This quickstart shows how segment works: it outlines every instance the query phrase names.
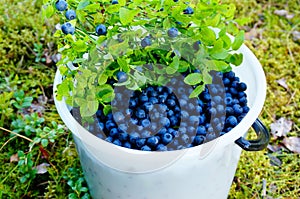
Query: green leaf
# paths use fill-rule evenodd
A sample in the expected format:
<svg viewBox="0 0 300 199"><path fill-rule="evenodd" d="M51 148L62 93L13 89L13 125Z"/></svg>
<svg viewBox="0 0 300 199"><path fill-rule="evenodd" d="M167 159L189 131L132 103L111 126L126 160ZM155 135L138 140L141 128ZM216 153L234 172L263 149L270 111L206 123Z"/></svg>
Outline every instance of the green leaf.
<svg viewBox="0 0 300 199"><path fill-rule="evenodd" d="M188 75L184 78L184 82L189 85L195 85L201 82L202 82L203 78L201 74L199 73L192 73Z"/></svg>
<svg viewBox="0 0 300 199"><path fill-rule="evenodd" d="M43 14L43 16L47 17L45 18L50 18L55 12L55 10L52 5L47 5L46 8L44 8L42 12Z"/></svg>
<svg viewBox="0 0 300 199"><path fill-rule="evenodd" d="M126 73L128 73L130 70L129 66L127 62L124 58L118 57L117 60L117 62L122 70Z"/></svg>
<svg viewBox="0 0 300 199"><path fill-rule="evenodd" d="M90 1L88 0L81 0L78 5L77 8L77 10L81 10L88 6L90 3Z"/></svg>
<svg viewBox="0 0 300 199"><path fill-rule="evenodd" d="M196 97L203 92L205 88L205 84L201 85L200 85L195 88L190 95L189 98L195 98Z"/></svg>
<svg viewBox="0 0 300 199"><path fill-rule="evenodd" d="M48 145L48 139L43 139L42 138L41 143L43 147L47 147Z"/></svg>
<svg viewBox="0 0 300 199"><path fill-rule="evenodd" d="M80 106L80 112L82 117L89 117L95 114L98 109L99 104L97 100L87 100L84 102L86 102L85 104Z"/></svg>
<svg viewBox="0 0 300 199"><path fill-rule="evenodd" d="M230 56L230 61L229 59L230 63L231 63L236 66L239 66L243 61L243 54L242 53L236 54L238 53L234 53L234 54Z"/></svg>
<svg viewBox="0 0 300 199"><path fill-rule="evenodd" d="M215 41L216 40L216 36L215 32L211 29L207 27L203 27L205 28L202 28L200 34L201 32L201 41L207 43L208 45L212 45Z"/></svg>
<svg viewBox="0 0 300 199"><path fill-rule="evenodd" d="M96 12L100 7L101 6L97 3L93 3L95 4L86 5L88 6L84 7L84 10L91 12Z"/></svg>
<svg viewBox="0 0 300 199"><path fill-rule="evenodd" d="M178 72L183 73L181 72L186 72L187 71L189 67L189 63L188 63L185 61L180 60L179 65Z"/></svg>
<svg viewBox="0 0 300 199"><path fill-rule="evenodd" d="M120 20L123 25L127 25L131 23L133 20L135 16L135 15L139 13L139 10L138 9L134 10L130 10L126 8L122 7L123 8L120 8L119 14Z"/></svg>
<svg viewBox="0 0 300 199"><path fill-rule="evenodd" d="M239 32L235 37L234 41L232 45L232 50L238 50L240 48L244 41L245 37L245 33L243 30Z"/></svg>
<svg viewBox="0 0 300 199"><path fill-rule="evenodd" d="M104 116L105 115L106 115L111 112L112 108L110 105L105 105L103 109Z"/></svg>
<svg viewBox="0 0 300 199"><path fill-rule="evenodd" d="M107 84L105 84L101 86L98 90L98 94L97 94L101 101L106 102L104 103L108 102L112 102L110 101L112 100L114 96L114 92L113 88L109 85Z"/></svg>
<svg viewBox="0 0 300 199"><path fill-rule="evenodd" d="M74 42L74 46L73 46L75 51L80 52L86 52L86 51L88 48L88 46L85 41L81 40L77 40L79 41Z"/></svg>
<svg viewBox="0 0 300 199"><path fill-rule="evenodd" d="M166 69L166 73L168 74L172 74L176 73L179 67L179 59L176 55L173 59L173 61Z"/></svg>
<svg viewBox="0 0 300 199"><path fill-rule="evenodd" d="M98 83L99 85L103 85L107 82L108 76L106 74L102 74L100 75L99 75L98 79Z"/></svg>

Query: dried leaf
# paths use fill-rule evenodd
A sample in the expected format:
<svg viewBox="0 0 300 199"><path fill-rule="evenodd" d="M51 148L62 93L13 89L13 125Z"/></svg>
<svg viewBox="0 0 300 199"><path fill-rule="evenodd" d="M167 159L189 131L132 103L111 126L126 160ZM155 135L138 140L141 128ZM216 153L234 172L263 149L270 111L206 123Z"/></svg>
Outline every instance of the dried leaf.
<svg viewBox="0 0 300 199"><path fill-rule="evenodd" d="M17 152L16 154L12 155L10 158L10 162L18 162L19 160Z"/></svg>
<svg viewBox="0 0 300 199"><path fill-rule="evenodd" d="M245 39L247 40L251 40L258 37L259 34L256 28L252 28L250 31L245 33Z"/></svg>
<svg viewBox="0 0 300 199"><path fill-rule="evenodd" d="M290 20L290 19L294 18L295 14L287 14L286 17L286 19Z"/></svg>
<svg viewBox="0 0 300 199"><path fill-rule="evenodd" d="M300 138L298 137L286 137L288 138L284 138L283 143L290 151L300 154Z"/></svg>
<svg viewBox="0 0 300 199"><path fill-rule="evenodd" d="M272 145L268 144L267 148L271 151L273 152L277 152L281 150L282 148L282 146L276 145Z"/></svg>
<svg viewBox="0 0 300 199"><path fill-rule="evenodd" d="M38 165L35 167L32 168L37 169L37 174L43 174L47 172L47 167L51 166L49 165L51 164L43 163L39 165Z"/></svg>
<svg viewBox="0 0 300 199"><path fill-rule="evenodd" d="M270 164L274 166L281 166L282 165L282 161L280 159L273 155L269 154L268 155L269 159L270 157Z"/></svg>
<svg viewBox="0 0 300 199"><path fill-rule="evenodd" d="M279 16L286 16L288 13L288 11L284 10L275 10L274 13L275 14Z"/></svg>
<svg viewBox="0 0 300 199"><path fill-rule="evenodd" d="M289 90L289 88L286 82L286 79L285 78L281 78L281 79L275 81L278 83L278 84L288 90Z"/></svg>
<svg viewBox="0 0 300 199"><path fill-rule="evenodd" d="M288 120L285 118L280 118L280 119L273 123L272 123L270 127L271 127L271 133L276 137L281 137L286 136L288 132L292 129L293 122L289 120Z"/></svg>

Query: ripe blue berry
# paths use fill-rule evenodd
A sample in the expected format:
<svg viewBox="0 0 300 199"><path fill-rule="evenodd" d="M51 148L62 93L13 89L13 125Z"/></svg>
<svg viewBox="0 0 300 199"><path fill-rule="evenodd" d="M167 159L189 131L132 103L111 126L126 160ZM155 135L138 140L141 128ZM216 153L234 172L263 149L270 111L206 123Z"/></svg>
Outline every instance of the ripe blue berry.
<svg viewBox="0 0 300 199"><path fill-rule="evenodd" d="M152 42L150 38L151 37L146 36L148 37L145 37L143 40L142 38L141 45L144 49L146 46L151 46Z"/></svg>
<svg viewBox="0 0 300 199"><path fill-rule="evenodd" d="M242 83L238 84L238 90L241 91L245 91L247 89L247 85L245 83L241 82Z"/></svg>
<svg viewBox="0 0 300 199"><path fill-rule="evenodd" d="M113 137L109 136L105 139L107 142L108 142L112 143L113 141Z"/></svg>
<svg viewBox="0 0 300 199"><path fill-rule="evenodd" d="M165 133L162 137L162 143L166 145L170 143L171 142L173 138L171 134L169 133Z"/></svg>
<svg viewBox="0 0 300 199"><path fill-rule="evenodd" d="M193 144L196 146L201 144L205 141L205 137L202 135L198 135L194 137L196 138L193 139Z"/></svg>
<svg viewBox="0 0 300 199"><path fill-rule="evenodd" d="M137 138L136 141L136 146L139 148L145 145L146 141L146 139L144 138Z"/></svg>
<svg viewBox="0 0 300 199"><path fill-rule="evenodd" d="M167 127L171 126L170 125L170 120L166 117L162 117L159 122L162 126Z"/></svg>
<svg viewBox="0 0 300 199"><path fill-rule="evenodd" d="M168 36L172 38L174 38L178 36L178 32L179 33L177 28L172 27L172 29L171 27L168 31Z"/></svg>
<svg viewBox="0 0 300 199"><path fill-rule="evenodd" d="M112 128L110 131L109 136L114 137L116 137L119 133L118 129L116 128Z"/></svg>
<svg viewBox="0 0 300 199"><path fill-rule="evenodd" d="M122 112L117 112L113 114L113 115L115 122L119 123L123 121L125 118L125 117Z"/></svg>
<svg viewBox="0 0 300 199"><path fill-rule="evenodd" d="M140 119L142 119L146 117L146 114L144 110L139 108L138 108L136 112L135 113L136 117Z"/></svg>
<svg viewBox="0 0 300 199"><path fill-rule="evenodd" d="M68 5L66 1L64 0L58 0L55 5L55 6L58 11L62 11L66 10Z"/></svg>
<svg viewBox="0 0 300 199"><path fill-rule="evenodd" d="M114 4L118 4L118 0L112 0L112 2L110 3Z"/></svg>
<svg viewBox="0 0 300 199"><path fill-rule="evenodd" d="M64 34L69 34L73 35L75 31L75 27L71 25L72 24L68 22L64 24L61 26L61 29Z"/></svg>
<svg viewBox="0 0 300 199"><path fill-rule="evenodd" d="M192 8L191 7L187 7L183 12L185 14L193 14L194 12Z"/></svg>
<svg viewBox="0 0 300 199"><path fill-rule="evenodd" d="M105 25L103 24L101 24L96 27L96 31L97 35L100 35L98 36L102 35L106 35L107 33L107 29Z"/></svg>
<svg viewBox="0 0 300 199"><path fill-rule="evenodd" d="M239 115L243 113L243 108L238 104L234 104L236 105L233 105L234 114L237 115Z"/></svg>
<svg viewBox="0 0 300 199"><path fill-rule="evenodd" d="M126 73L122 71L119 71L117 74L117 78L119 83L123 83L123 82L127 81L128 77Z"/></svg>
<svg viewBox="0 0 300 199"><path fill-rule="evenodd" d="M132 146L129 142L125 142L123 145L123 147L131 149L132 147Z"/></svg>
<svg viewBox="0 0 300 199"><path fill-rule="evenodd" d="M150 126L151 123L149 119L145 119L141 121L141 125L144 127L146 127Z"/></svg>
<svg viewBox="0 0 300 199"><path fill-rule="evenodd" d="M156 148L157 144L158 146L159 141L158 137L154 136L153 136L149 138L148 137L146 144L152 148Z"/></svg>
<svg viewBox="0 0 300 199"><path fill-rule="evenodd" d="M156 150L159 151L167 151L167 147L165 145L161 144L159 144L158 146L157 144Z"/></svg>
<svg viewBox="0 0 300 199"><path fill-rule="evenodd" d="M235 116L229 116L226 120L226 124L230 125L232 127L236 126L238 122Z"/></svg>
<svg viewBox="0 0 300 199"><path fill-rule="evenodd" d="M149 146L145 145L141 147L141 150L144 151L151 151L151 148Z"/></svg>
<svg viewBox="0 0 300 199"><path fill-rule="evenodd" d="M114 144L118 146L122 146L122 142L118 139L116 139L113 141L113 145Z"/></svg>
<svg viewBox="0 0 300 199"><path fill-rule="evenodd" d="M198 126L197 130L197 134L195 135L206 135L206 128L205 127L201 125L202 126Z"/></svg>
<svg viewBox="0 0 300 199"><path fill-rule="evenodd" d="M72 20L76 18L76 12L73 10L67 10L65 14L65 16L68 20Z"/></svg>
<svg viewBox="0 0 300 199"><path fill-rule="evenodd" d="M120 132L119 135L119 137L118 137L120 141L126 141L128 139L129 135L125 132Z"/></svg>

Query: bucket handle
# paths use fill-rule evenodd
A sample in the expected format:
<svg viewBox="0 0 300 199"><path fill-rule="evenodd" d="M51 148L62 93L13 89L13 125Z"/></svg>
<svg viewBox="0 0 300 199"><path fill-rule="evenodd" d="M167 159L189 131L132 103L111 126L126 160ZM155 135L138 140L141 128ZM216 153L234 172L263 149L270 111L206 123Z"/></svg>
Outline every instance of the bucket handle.
<svg viewBox="0 0 300 199"><path fill-rule="evenodd" d="M243 137L241 137L235 141L236 144L246 151L258 151L262 150L267 147L268 144L270 140L270 134L264 124L258 119L256 119L252 126L252 127L257 135L257 139L255 140L247 140Z"/></svg>

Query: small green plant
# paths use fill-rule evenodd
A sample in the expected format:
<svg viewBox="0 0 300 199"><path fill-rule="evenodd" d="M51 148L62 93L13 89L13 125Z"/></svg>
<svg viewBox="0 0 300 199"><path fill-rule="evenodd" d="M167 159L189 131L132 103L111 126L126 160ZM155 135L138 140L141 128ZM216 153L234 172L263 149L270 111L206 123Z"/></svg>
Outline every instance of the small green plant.
<svg viewBox="0 0 300 199"><path fill-rule="evenodd" d="M35 178L37 171L34 167L33 169L35 163L33 159L33 154L31 153L27 153L27 154L22 151L18 151L18 159L19 157L18 166L18 170L22 175L20 178L20 182L23 183L34 178Z"/></svg>
<svg viewBox="0 0 300 199"><path fill-rule="evenodd" d="M156 85L165 85L174 76L185 73L189 74L185 78L185 83L195 88L190 97L197 97L204 89L206 84L210 84L212 80L209 72L213 70L225 72L230 71L232 66L241 64L244 55L235 52L242 44L244 40L244 31L239 31L234 20L235 5L231 4L223 4L218 0L206 0L185 2L169 0L165 1L143 1L139 0L131 1L120 0L113 3L109 0L100 1L96 0L91 1L87 0L77 1L49 0L44 4L43 17L59 16L61 25L54 35L58 40L58 48L62 55L61 61L57 64L61 73L65 77L62 83L58 86L57 99L65 98L67 103L74 107L80 107L81 117L89 117L95 114L99 104L103 105L106 114L111 110L109 103L115 96L113 86L124 86L133 91L149 84ZM123 82L111 83L119 80L117 76L118 72L123 72L127 75ZM235 39L231 40L227 33L234 35ZM66 13L72 9L72 18ZM153 70L148 69L148 65L153 65ZM197 75L195 70L200 71Z"/></svg>
<svg viewBox="0 0 300 199"><path fill-rule="evenodd" d="M63 177L67 182L67 183L70 187L72 189L73 193L70 193L68 196L69 199L89 199L90 197L86 183L82 173L82 170L77 168L70 168L64 173Z"/></svg>

